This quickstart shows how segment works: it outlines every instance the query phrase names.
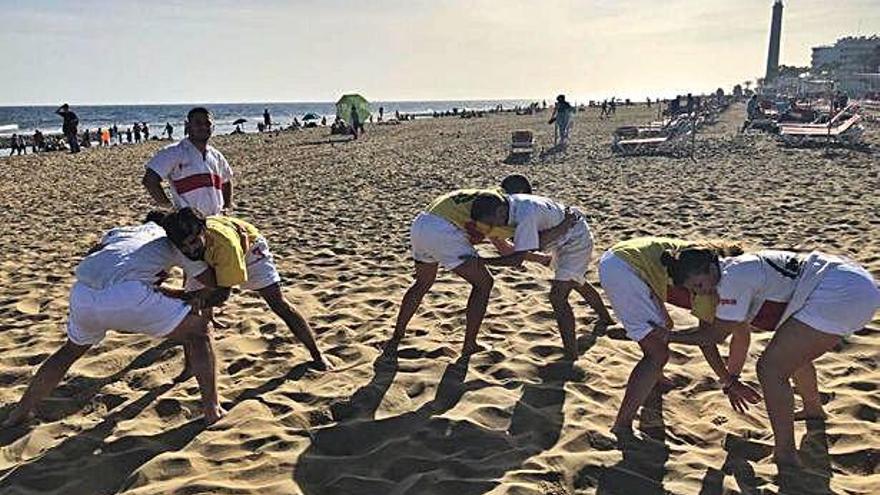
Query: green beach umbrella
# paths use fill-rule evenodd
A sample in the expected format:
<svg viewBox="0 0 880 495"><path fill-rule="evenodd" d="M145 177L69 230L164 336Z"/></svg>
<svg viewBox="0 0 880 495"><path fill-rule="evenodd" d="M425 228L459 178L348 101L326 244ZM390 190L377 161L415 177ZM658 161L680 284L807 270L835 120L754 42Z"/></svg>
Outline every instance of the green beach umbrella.
<svg viewBox="0 0 880 495"><path fill-rule="evenodd" d="M366 122L371 114L371 110L369 102L362 96L358 94L348 94L341 97L336 104L337 112L337 117L343 119L347 122L352 122L351 109L354 107L360 122Z"/></svg>

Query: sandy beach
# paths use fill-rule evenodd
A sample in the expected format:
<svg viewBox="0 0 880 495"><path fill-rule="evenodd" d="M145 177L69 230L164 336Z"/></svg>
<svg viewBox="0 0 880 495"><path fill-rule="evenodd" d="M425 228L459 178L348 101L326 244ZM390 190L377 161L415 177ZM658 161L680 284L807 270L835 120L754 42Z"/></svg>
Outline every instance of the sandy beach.
<svg viewBox="0 0 880 495"><path fill-rule="evenodd" d="M615 242L639 235L742 239L754 248L817 249L854 258L880 279L880 125L868 122L865 138L873 150L787 149L764 133L737 134L745 109L740 103L698 134L694 159L612 156L609 145L614 127L652 120L657 108L621 107L613 118L599 121L595 108L576 114L570 147L562 153L537 154L529 164L505 164L512 129L533 129L540 148L551 148L554 133L546 115L427 119L390 126L372 125L358 142L330 142L326 130L216 137L211 142L224 153L235 171L236 214L254 223L270 241L290 301L307 315L333 369L323 373L306 368L308 354L254 292L236 292L219 318L230 326L216 332L219 393L229 415L208 429L202 424L196 380L173 383L183 364L182 348L143 337L113 332L75 366L29 426L0 432L0 494L456 494L623 494L831 493L868 495L880 491L880 354L880 317L816 363L829 420L824 424L796 425L797 443L812 475L809 480L778 477L768 454L773 441L763 403L744 414L735 414L697 348L674 346L666 374L678 387L644 408L636 424L651 441L620 451L610 431L629 373L642 353L613 326L606 336L594 333L595 315L579 300L575 306L580 359L566 365L548 296L550 269L530 264L525 270L493 269L495 284L478 342L489 349L460 361L468 285L443 269L394 356L381 354L412 272L408 235L411 219L436 196L457 188L495 186L507 173L526 173L538 193L580 208L587 216L596 242L588 280L598 285L595 260ZM144 164L163 143L0 158L0 220L5 229L0 252L0 421L23 392L36 366L64 342L68 294L77 262L107 228L140 222L153 205L140 182ZM743 379L756 385L755 361L772 334L755 333ZM685 310L671 311L678 328L695 323Z"/></svg>

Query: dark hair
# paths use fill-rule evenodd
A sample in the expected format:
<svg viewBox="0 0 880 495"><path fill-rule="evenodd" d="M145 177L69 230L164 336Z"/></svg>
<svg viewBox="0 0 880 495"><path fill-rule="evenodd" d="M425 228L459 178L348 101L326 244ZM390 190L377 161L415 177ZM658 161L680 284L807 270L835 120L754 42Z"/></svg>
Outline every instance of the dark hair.
<svg viewBox="0 0 880 495"><path fill-rule="evenodd" d="M500 207L504 205L504 201L501 197L494 195L478 195L471 206L471 218L476 221L483 221L489 217Z"/></svg>
<svg viewBox="0 0 880 495"><path fill-rule="evenodd" d="M532 194L532 187L527 177L520 174L512 174L504 178L501 183L501 188L508 194L517 194L519 193Z"/></svg>
<svg viewBox="0 0 880 495"><path fill-rule="evenodd" d="M180 247L184 240L192 235L197 233L206 228L206 220L203 214L197 210L189 207L185 207L173 213L165 215L160 224L166 232L166 234L175 246Z"/></svg>
<svg viewBox="0 0 880 495"><path fill-rule="evenodd" d="M153 210L148 212L145 218L144 223L152 222L157 224L161 226L165 219L170 213L164 211L158 210Z"/></svg>
<svg viewBox="0 0 880 495"><path fill-rule="evenodd" d="M195 115L202 114L210 118L214 117L213 116L212 112L205 107L193 107L187 114L187 122L191 121Z"/></svg>
<svg viewBox="0 0 880 495"><path fill-rule="evenodd" d="M661 263L666 269L675 286L682 286L689 276L707 273L712 265L718 266L719 257L737 256L743 254L744 250L741 244L728 241L704 241L697 244L676 250L664 250L660 259Z"/></svg>

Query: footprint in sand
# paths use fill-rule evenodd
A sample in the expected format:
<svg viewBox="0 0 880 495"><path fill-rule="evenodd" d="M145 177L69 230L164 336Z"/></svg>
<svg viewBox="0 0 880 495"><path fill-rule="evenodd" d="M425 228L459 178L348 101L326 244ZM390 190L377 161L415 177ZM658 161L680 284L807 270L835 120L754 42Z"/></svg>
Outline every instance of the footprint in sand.
<svg viewBox="0 0 880 495"><path fill-rule="evenodd" d="M29 298L19 301L16 305L16 310L24 314L31 315L36 315L40 313L42 305L41 301L35 298Z"/></svg>

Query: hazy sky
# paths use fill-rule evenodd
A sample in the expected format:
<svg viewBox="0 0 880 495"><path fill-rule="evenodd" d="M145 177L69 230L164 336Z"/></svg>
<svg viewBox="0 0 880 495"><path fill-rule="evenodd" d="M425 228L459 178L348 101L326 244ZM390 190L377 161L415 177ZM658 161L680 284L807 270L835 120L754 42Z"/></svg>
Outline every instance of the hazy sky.
<svg viewBox="0 0 880 495"><path fill-rule="evenodd" d="M687 90L708 91L764 75L772 0L461 0L396 0L210 1L186 0L94 1L0 0L0 64L0 104L216 102L329 101L344 92L357 91L374 100L548 98L562 91L576 100L615 94L629 96L660 95ZM880 34L880 0L787 0L784 11L781 59L784 64L809 65L811 46L830 43L846 34Z"/></svg>

